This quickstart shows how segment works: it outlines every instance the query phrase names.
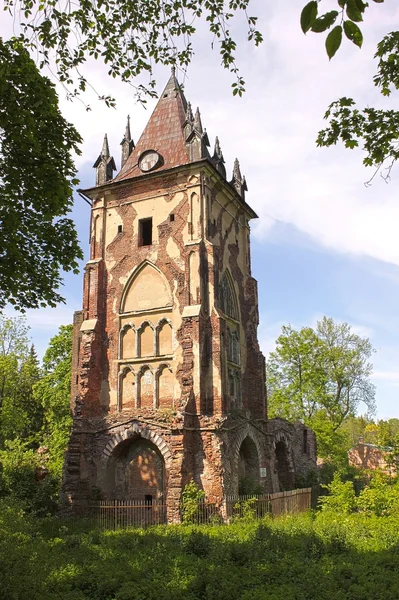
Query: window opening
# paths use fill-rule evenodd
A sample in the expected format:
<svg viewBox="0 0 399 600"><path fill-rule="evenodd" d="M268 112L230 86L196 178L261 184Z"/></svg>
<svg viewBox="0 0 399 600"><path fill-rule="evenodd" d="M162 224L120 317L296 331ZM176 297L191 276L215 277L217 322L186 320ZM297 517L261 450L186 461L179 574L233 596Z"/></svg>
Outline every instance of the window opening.
<svg viewBox="0 0 399 600"><path fill-rule="evenodd" d="M122 225L118 225L118 235L120 232L121 234L123 230L123 226Z"/></svg>
<svg viewBox="0 0 399 600"><path fill-rule="evenodd" d="M152 218L147 218L139 220L139 246L147 246L152 245Z"/></svg>
<svg viewBox="0 0 399 600"><path fill-rule="evenodd" d="M153 502L153 496L150 494L146 494L145 497L145 504L149 506L151 506Z"/></svg>
<svg viewBox="0 0 399 600"><path fill-rule="evenodd" d="M175 218L175 216L172 212L172 214L170 214L170 222L174 222Z"/></svg>

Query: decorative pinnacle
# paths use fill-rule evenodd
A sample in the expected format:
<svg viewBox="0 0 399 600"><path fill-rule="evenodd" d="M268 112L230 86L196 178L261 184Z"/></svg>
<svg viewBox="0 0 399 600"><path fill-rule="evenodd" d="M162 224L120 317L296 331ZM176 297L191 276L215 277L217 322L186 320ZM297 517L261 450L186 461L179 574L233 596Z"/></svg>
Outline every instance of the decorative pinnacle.
<svg viewBox="0 0 399 600"><path fill-rule="evenodd" d="M193 122L194 119L192 111L191 103L189 101L187 104L186 117L186 121L191 122Z"/></svg>
<svg viewBox="0 0 399 600"><path fill-rule="evenodd" d="M171 74L174 78L176 75L176 68L174 64L171 67Z"/></svg>
<svg viewBox="0 0 399 600"><path fill-rule="evenodd" d="M126 141L131 141L130 121L130 117L128 114L127 119L127 123L125 131L125 136L124 136Z"/></svg>
<svg viewBox="0 0 399 600"><path fill-rule="evenodd" d="M105 134L102 148L101 153L101 157L105 158L109 158L110 157L110 153L109 148L107 134Z"/></svg>
<svg viewBox="0 0 399 600"><path fill-rule="evenodd" d="M233 179L238 181L241 182L242 180L242 179L239 162L237 158L236 158L234 162L233 175Z"/></svg>
<svg viewBox="0 0 399 600"><path fill-rule="evenodd" d="M219 140L220 139L216 136L215 140L214 153L214 158L219 160L220 161L224 162L224 160L220 145Z"/></svg>
<svg viewBox="0 0 399 600"><path fill-rule="evenodd" d="M196 130L200 133L203 133L203 131L200 113L199 108L197 107L194 119L194 126Z"/></svg>

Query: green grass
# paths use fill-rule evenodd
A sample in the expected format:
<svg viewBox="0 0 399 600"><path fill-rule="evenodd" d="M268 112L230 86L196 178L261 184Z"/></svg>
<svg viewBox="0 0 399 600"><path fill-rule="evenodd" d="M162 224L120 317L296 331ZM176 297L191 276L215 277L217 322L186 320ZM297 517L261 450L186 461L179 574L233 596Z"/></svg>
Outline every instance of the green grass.
<svg viewBox="0 0 399 600"><path fill-rule="evenodd" d="M140 530L105 532L96 531L89 521L60 521L54 518L41 521L31 519L14 508L0 504L0 596L2 600L253 600L399 600L399 517L376 517L357 514L342 516L323 513L302 515L258 522L238 522L229 526L163 526Z"/></svg>

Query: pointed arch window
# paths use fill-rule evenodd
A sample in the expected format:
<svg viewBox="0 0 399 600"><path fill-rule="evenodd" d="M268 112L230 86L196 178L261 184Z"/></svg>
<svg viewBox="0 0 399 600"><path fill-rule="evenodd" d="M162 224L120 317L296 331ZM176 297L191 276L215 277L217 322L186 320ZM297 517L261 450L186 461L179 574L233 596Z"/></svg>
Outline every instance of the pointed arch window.
<svg viewBox="0 0 399 600"><path fill-rule="evenodd" d="M238 320L238 315L237 304L230 276L225 272L221 280L219 292L219 301L221 310L228 316L233 319Z"/></svg>

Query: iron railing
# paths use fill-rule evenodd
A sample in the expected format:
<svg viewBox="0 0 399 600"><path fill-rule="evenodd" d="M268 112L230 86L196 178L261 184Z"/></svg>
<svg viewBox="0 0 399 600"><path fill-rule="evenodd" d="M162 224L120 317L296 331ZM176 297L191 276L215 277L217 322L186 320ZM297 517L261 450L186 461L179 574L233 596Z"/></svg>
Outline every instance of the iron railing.
<svg viewBox="0 0 399 600"><path fill-rule="evenodd" d="M307 488L262 495L229 496L219 506L204 499L199 502L194 510L190 509L189 514L185 513L183 505L177 512L183 522L199 525L203 524L230 523L236 519L249 518L259 519L269 514L276 516L284 514L303 512L311 508L312 488ZM113 530L121 528L134 527L143 527L168 523L167 506L163 501L154 501L150 502L133 500L105 500L90 503L89 508L90 515L94 517L101 528Z"/></svg>

